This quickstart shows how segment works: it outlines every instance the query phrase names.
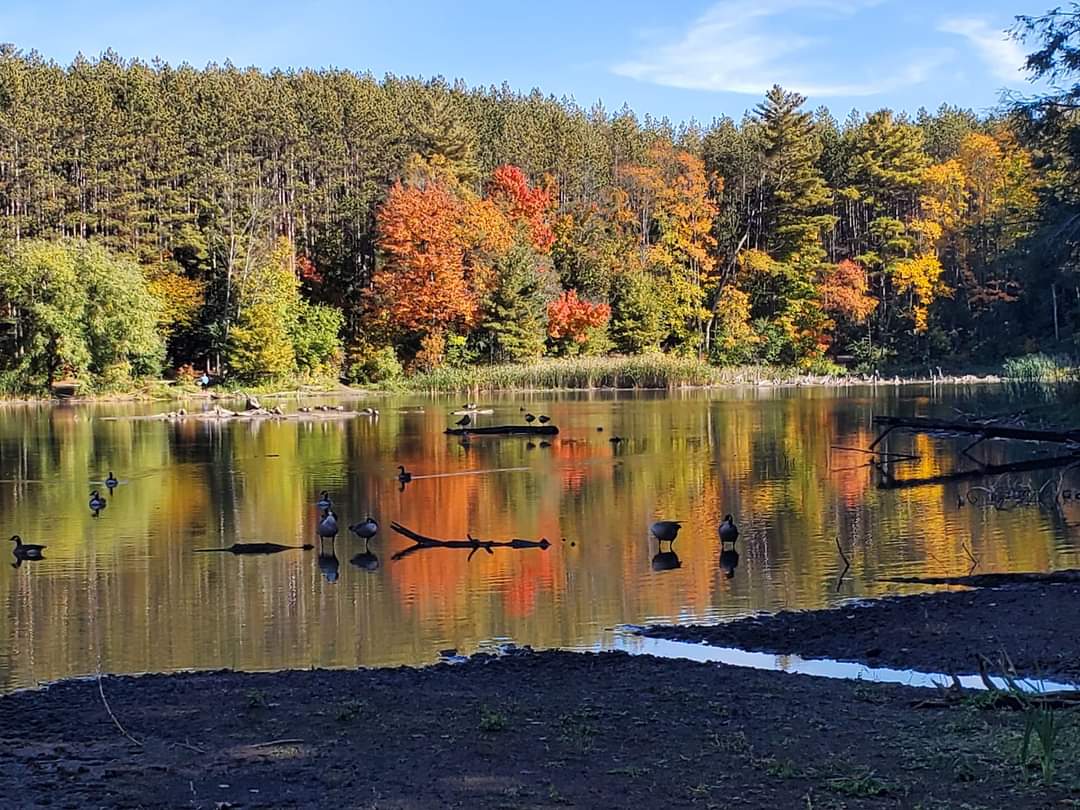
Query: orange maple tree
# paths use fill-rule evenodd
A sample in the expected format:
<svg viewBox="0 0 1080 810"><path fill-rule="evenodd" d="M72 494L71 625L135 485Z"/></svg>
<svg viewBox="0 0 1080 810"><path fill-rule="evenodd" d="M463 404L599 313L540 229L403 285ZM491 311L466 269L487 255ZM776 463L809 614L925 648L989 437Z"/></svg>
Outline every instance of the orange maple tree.
<svg viewBox="0 0 1080 810"><path fill-rule="evenodd" d="M575 290L569 290L550 303L547 308L549 336L556 339L568 338L578 343L587 342L589 329L601 327L607 323L611 313L610 306L604 303L591 303L580 299Z"/></svg>
<svg viewBox="0 0 1080 810"><path fill-rule="evenodd" d="M422 187L394 184L378 213L379 245L385 259L372 280L374 296L383 309L382 315L395 330L430 333L446 329L471 326L477 316L478 304L466 274L464 259L466 249L459 226L462 218L462 203L439 182L431 182Z"/></svg>

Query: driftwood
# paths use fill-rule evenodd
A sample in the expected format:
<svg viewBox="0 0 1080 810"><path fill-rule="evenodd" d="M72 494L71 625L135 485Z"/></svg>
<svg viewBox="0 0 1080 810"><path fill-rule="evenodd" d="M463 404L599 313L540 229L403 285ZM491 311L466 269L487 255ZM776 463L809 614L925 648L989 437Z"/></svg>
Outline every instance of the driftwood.
<svg viewBox="0 0 1080 810"><path fill-rule="evenodd" d="M247 554L272 554L290 550L310 550L315 547L311 544L304 544L300 546L294 546L263 542L256 543L236 543L228 547L195 549L194 553L224 552L238 555Z"/></svg>
<svg viewBox="0 0 1080 810"><path fill-rule="evenodd" d="M422 535L395 522L390 525L392 530L412 540L414 545L395 554L391 559L396 561L420 550L436 548L465 549L470 549L469 560L479 549L493 555L493 548L512 548L519 549L538 548L543 550L549 547L550 543L546 538L542 538L538 541L515 538L507 541L483 540L468 535L465 540L441 540Z"/></svg>
<svg viewBox="0 0 1080 810"><path fill-rule="evenodd" d="M1080 569L1066 569L1052 572L986 573L988 574L927 577L903 577L881 578L879 582L896 583L942 585L957 585L975 588L987 587L991 588L1009 585L1036 584L1080 583Z"/></svg>
<svg viewBox="0 0 1080 810"><path fill-rule="evenodd" d="M919 417L875 416L872 422L887 429L871 444L871 450L887 435L894 430L905 430L914 432L955 434L976 436L979 441L987 439L1007 439L1023 441L1076 444L1080 445L1080 430L1067 430L1063 431L1025 428L990 422L985 422Z"/></svg>
<svg viewBox="0 0 1080 810"><path fill-rule="evenodd" d="M1049 692L1033 691L1022 684L1008 653L1002 652L996 665L981 653L977 656L979 675L986 692L980 694L976 704L985 709L1007 709L1024 711L1033 708L1075 710L1080 708L1080 690L1061 690ZM944 708L969 701L971 696L962 686L957 676L953 674L950 686L939 685L937 698L915 701L913 708ZM1002 689L991 677L999 677L1006 685ZM1000 671L1002 675L991 675L992 667Z"/></svg>
<svg viewBox="0 0 1080 810"><path fill-rule="evenodd" d="M980 466L974 469L963 470L931 476L907 478L895 478L880 462L873 465L883 477L878 484L878 489L899 489L981 478L989 476L1056 468L1080 462L1080 454L1036 459L1004 464L990 464L978 462Z"/></svg>
<svg viewBox="0 0 1080 810"><path fill-rule="evenodd" d="M449 428L444 432L448 435L528 435L533 436L556 435L560 432L555 425L511 425L509 426L473 427L455 428Z"/></svg>

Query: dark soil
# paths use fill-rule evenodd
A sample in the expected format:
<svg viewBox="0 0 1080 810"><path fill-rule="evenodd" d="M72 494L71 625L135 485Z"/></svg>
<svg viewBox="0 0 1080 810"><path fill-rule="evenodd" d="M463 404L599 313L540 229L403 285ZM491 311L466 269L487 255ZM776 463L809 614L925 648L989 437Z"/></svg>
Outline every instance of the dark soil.
<svg viewBox="0 0 1080 810"><path fill-rule="evenodd" d="M106 678L102 684L112 710L139 747L124 736L109 718L95 681L71 682L0 698L0 804L5 808L41 807L328 808L875 808L1050 808L1080 800L1080 735L1075 724L1067 726L1058 743L1056 773L1048 784L1033 765L1023 769L1016 758L1025 721L1022 712L982 709L974 699L945 708L915 708L925 690L822 679L640 656L550 652L513 655L421 669L188 674Z"/></svg>
<svg viewBox="0 0 1080 810"><path fill-rule="evenodd" d="M998 662L1004 650L1020 674L1080 682L1080 583L1021 583L989 588L881 599L835 609L819 611L788 611L711 626L654 626L642 631L649 636L820 658L862 662L870 665L959 674L977 673L979 654Z"/></svg>

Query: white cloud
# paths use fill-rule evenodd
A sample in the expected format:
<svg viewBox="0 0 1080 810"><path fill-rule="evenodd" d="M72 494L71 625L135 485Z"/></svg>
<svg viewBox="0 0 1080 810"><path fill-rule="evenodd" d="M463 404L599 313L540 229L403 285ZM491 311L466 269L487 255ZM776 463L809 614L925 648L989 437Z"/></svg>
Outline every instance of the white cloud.
<svg viewBox="0 0 1080 810"><path fill-rule="evenodd" d="M881 0L724 0L707 9L677 40L659 44L633 59L614 65L611 70L618 75L668 87L761 95L775 83L815 98L869 96L921 83L951 55L943 49L908 53L903 63L897 65L896 54L886 69L852 76L851 65L860 63L853 55L841 63L841 53L852 53L837 24L828 25L831 34L804 33L822 28L811 23L832 22L880 4Z"/></svg>
<svg viewBox="0 0 1080 810"><path fill-rule="evenodd" d="M1019 82L1024 79L1023 70L1025 62L1025 55L1019 43L1000 29L979 18L949 18L937 25L940 32L958 35L966 39L973 47L992 72L995 77L1007 82Z"/></svg>

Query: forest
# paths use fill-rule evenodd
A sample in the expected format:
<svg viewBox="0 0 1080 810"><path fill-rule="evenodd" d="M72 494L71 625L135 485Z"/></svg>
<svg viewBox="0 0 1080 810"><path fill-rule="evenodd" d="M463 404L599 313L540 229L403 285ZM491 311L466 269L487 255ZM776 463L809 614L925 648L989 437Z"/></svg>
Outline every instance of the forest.
<svg viewBox="0 0 1080 810"><path fill-rule="evenodd" d="M330 70L264 71L212 64L204 68L129 60L111 52L63 65L11 45L0 46L0 392L35 392L65 378L102 392L160 375L191 380L203 373L242 382L330 378L371 385L438 368L534 360L545 356L670 354L695 358L720 366L759 364L816 371L985 367L1025 353L1072 356L1080 323L1080 283L1074 270L1080 215L1080 91L1071 83L1080 60L1080 12L1019 19L1017 33L1033 47L1027 70L1062 91L1008 99L991 115L946 105L933 112L853 111L843 121L776 86L742 118L680 123L503 88Z"/></svg>

